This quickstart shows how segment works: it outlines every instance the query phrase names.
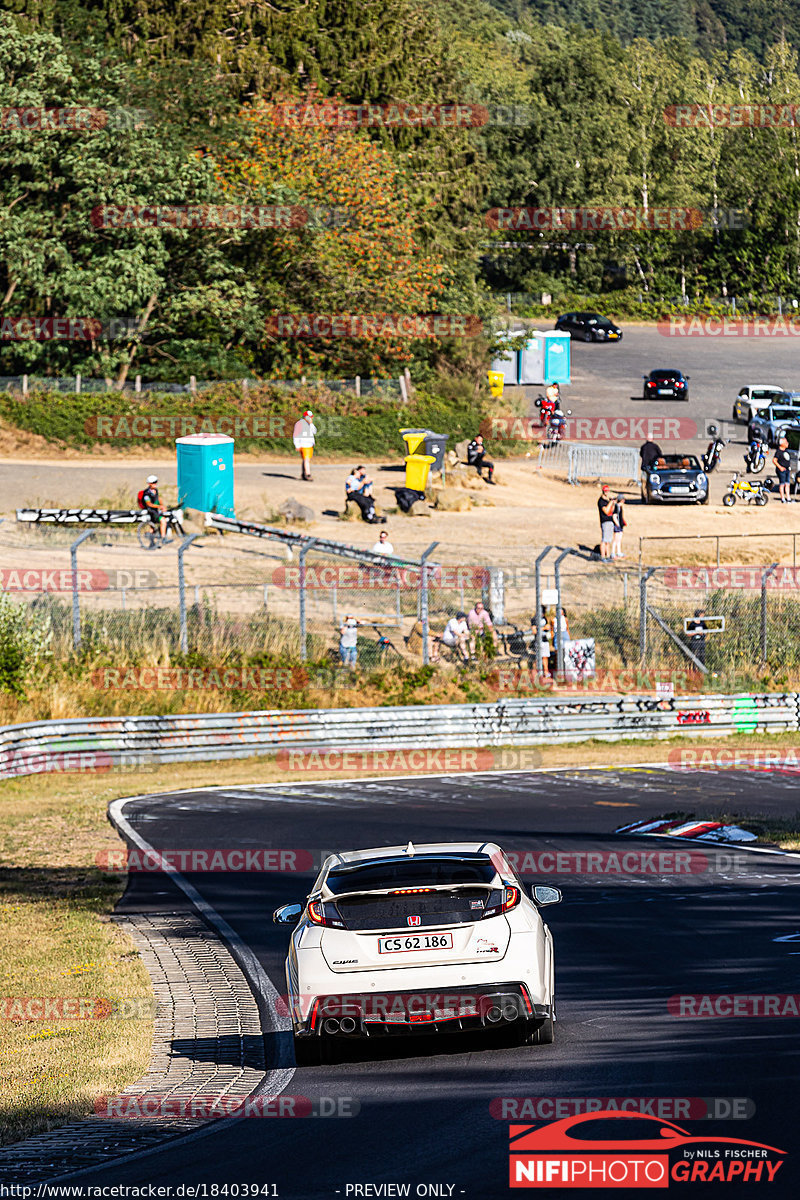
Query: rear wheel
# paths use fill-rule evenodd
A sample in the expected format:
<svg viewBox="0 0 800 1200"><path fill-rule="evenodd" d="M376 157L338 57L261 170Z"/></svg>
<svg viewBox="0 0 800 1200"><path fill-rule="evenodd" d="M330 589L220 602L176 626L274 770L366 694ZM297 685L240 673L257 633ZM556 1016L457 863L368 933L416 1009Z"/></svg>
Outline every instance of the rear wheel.
<svg viewBox="0 0 800 1200"><path fill-rule="evenodd" d="M767 504L769 497L769 493L763 490L761 490L757 496L755 501L757 506L763 506Z"/></svg>
<svg viewBox="0 0 800 1200"><path fill-rule="evenodd" d="M593 340L591 332L585 332L583 336L583 341L588 343Z"/></svg>
<svg viewBox="0 0 800 1200"><path fill-rule="evenodd" d="M140 523L138 530L138 539L142 548L146 550L155 550L160 541L160 536L159 532L153 523L148 520Z"/></svg>
<svg viewBox="0 0 800 1200"><path fill-rule="evenodd" d="M529 1027L524 1040L524 1045L549 1045L554 1043L554 1021L551 1012L551 1015Z"/></svg>

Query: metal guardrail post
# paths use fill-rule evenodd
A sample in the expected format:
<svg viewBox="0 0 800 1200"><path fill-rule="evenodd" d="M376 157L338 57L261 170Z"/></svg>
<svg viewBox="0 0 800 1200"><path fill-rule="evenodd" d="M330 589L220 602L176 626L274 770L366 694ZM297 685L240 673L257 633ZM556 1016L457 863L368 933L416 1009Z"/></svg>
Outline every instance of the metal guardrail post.
<svg viewBox="0 0 800 1200"><path fill-rule="evenodd" d="M640 665L645 665L647 653L647 583L655 571L656 567L649 567L640 580L639 636L639 651Z"/></svg>
<svg viewBox="0 0 800 1200"><path fill-rule="evenodd" d="M761 656L762 665L766 665L767 657L767 580L775 571L779 564L776 562L762 572L761 583Z"/></svg>
<svg viewBox="0 0 800 1200"><path fill-rule="evenodd" d="M73 633L73 647L79 650L81 641L80 610L77 565L77 549L80 544L97 532L93 529L83 532L70 546L72 601Z"/></svg>
<svg viewBox="0 0 800 1200"><path fill-rule="evenodd" d="M427 560L439 543L434 541L420 557L420 613L422 625L423 650L423 665L429 665L429 602L428 593Z"/></svg>
<svg viewBox="0 0 800 1200"><path fill-rule="evenodd" d="M563 678L564 670L564 656L562 630L562 613L561 596L560 565L564 558L574 553L571 549L566 549L557 557L554 566L555 585L558 597L556 607L556 626L553 634L556 639L557 662L556 671L559 679Z"/></svg>
<svg viewBox="0 0 800 1200"><path fill-rule="evenodd" d="M549 544L535 560L535 612L534 616L535 628L535 657L537 681L542 673L542 641L540 616L541 604L541 564L544 559L554 547Z"/></svg>
<svg viewBox="0 0 800 1200"><path fill-rule="evenodd" d="M185 591L184 556L185 551L194 540L202 534L197 533L185 536L179 547L177 555L178 561L179 603L180 631L180 651L185 655L188 651L188 630Z"/></svg>
<svg viewBox="0 0 800 1200"><path fill-rule="evenodd" d="M301 661L307 661L306 599L306 557L308 553L316 544L317 539L312 539L304 544L299 554L299 582L300 594L299 598L300 648Z"/></svg>

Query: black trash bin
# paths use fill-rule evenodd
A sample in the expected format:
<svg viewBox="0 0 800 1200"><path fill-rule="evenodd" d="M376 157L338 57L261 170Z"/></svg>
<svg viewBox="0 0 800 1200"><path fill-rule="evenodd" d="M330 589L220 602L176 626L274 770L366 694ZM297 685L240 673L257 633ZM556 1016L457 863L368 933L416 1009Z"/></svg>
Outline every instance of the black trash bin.
<svg viewBox="0 0 800 1200"><path fill-rule="evenodd" d="M442 472L447 445L448 435L443 435L435 433L431 431L427 431L423 439L423 443L418 452L434 457L434 461L431 465L431 472L441 473Z"/></svg>

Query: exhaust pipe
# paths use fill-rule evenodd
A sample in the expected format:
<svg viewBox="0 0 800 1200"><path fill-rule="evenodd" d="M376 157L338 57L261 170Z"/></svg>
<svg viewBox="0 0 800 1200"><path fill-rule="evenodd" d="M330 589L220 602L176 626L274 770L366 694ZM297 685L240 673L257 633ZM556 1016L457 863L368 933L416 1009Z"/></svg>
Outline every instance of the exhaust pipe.
<svg viewBox="0 0 800 1200"><path fill-rule="evenodd" d="M340 1029L343 1034L350 1034L356 1031L357 1024L354 1018L350 1016L346 1016L341 1019L340 1025Z"/></svg>
<svg viewBox="0 0 800 1200"><path fill-rule="evenodd" d="M337 1018L329 1018L324 1021L323 1026L324 1031L329 1034L335 1034L339 1032L340 1024Z"/></svg>
<svg viewBox="0 0 800 1200"><path fill-rule="evenodd" d="M493 1024L499 1023L503 1018L503 1012L498 1006L494 1005L486 1011L486 1021Z"/></svg>
<svg viewBox="0 0 800 1200"><path fill-rule="evenodd" d="M502 1015L503 1019L510 1022L515 1020L518 1015L518 1010L516 1004L505 1004L502 1009Z"/></svg>

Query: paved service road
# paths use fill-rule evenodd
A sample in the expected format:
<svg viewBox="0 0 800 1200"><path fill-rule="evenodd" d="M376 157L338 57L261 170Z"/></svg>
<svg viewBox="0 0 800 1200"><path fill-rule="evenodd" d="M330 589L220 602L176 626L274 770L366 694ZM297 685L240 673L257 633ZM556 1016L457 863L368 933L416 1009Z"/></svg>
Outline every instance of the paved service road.
<svg viewBox="0 0 800 1200"><path fill-rule="evenodd" d="M784 940L800 928L800 861L782 856L707 849L714 870L688 875L549 875L564 891L564 902L546 911L556 945L558 1015L556 1045L526 1048L486 1035L446 1041L372 1045L331 1066L296 1071L286 1094L359 1101L360 1113L352 1118L221 1121L211 1136L84 1177L87 1184L275 1183L282 1198L346 1197L348 1184L399 1185L446 1185L437 1195L493 1200L508 1193L508 1123L490 1115L491 1100L502 1097L581 1098L633 1097L749 1099L750 1119L689 1120L680 1106L661 1111L694 1134L747 1138L790 1151L781 1173L765 1191L770 1197L798 1194L800 1142L797 1135L798 1019L682 1018L668 1013L668 998L679 993L796 993L800 943ZM141 836L158 848L295 848L321 853L336 849L454 839L495 840L508 850L554 851L687 849L686 842L614 838L613 828L640 817L678 810L705 815L729 811L795 812L797 794L792 779L725 773L683 776L660 770L630 770L328 783L181 793L135 800L124 811ZM194 875L190 879L255 952L281 994L287 932L270 922L278 904L303 899L313 875L308 873ZM129 909L170 906L170 891L154 876L134 876L124 902ZM279 1035L268 1048L271 1062L292 1061L289 1035ZM535 1124L553 1115L546 1105L525 1122ZM360 1195L403 1195L375 1189Z"/></svg>

